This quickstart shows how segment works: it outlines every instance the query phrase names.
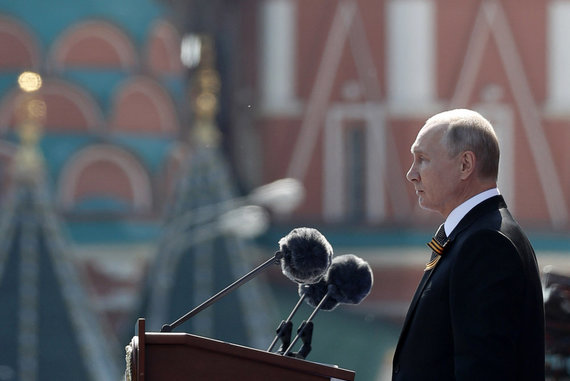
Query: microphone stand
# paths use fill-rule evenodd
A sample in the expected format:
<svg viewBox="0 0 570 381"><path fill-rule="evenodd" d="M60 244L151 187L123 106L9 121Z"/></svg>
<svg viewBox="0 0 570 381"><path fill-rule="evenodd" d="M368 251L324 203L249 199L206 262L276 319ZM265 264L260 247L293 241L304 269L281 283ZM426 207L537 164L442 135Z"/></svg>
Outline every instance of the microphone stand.
<svg viewBox="0 0 570 381"><path fill-rule="evenodd" d="M290 344L291 340L292 324L291 320L299 308L306 296L306 294L303 294L285 321L282 321L276 330L277 334L270 345L267 351L270 352L274 349L273 348L279 339L281 339L282 343L281 349L277 352L281 352L284 348L288 348Z"/></svg>
<svg viewBox="0 0 570 381"><path fill-rule="evenodd" d="M282 355L288 356L298 339L302 339L303 344L299 351L295 354L295 356L303 359L307 356L311 349L311 344L313 328L313 324L312 320L321 307L327 300L330 296L336 289L336 286L332 284L329 284L327 292L307 320L303 322L297 331L297 334L289 346Z"/></svg>
<svg viewBox="0 0 570 381"><path fill-rule="evenodd" d="M283 255L280 251L277 251L274 256L251 271L202 303L186 314L170 324L164 324L161 329L161 332L170 332L175 328L211 305L219 299L229 293L234 289L240 286L253 278L261 271L271 265L276 264L282 259Z"/></svg>

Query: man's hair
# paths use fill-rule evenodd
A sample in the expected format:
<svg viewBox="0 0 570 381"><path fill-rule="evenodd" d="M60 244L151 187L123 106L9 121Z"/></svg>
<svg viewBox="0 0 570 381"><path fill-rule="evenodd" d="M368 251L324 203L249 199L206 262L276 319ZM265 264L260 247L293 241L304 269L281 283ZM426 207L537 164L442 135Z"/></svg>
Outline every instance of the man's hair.
<svg viewBox="0 0 570 381"><path fill-rule="evenodd" d="M478 175L482 178L497 180L500 153L498 140L490 122L477 112L465 109L457 109L443 112L434 116L427 121L430 123L447 124L447 128L443 138L448 150L450 157L455 157L460 153L466 151L470 151L474 153L478 163L477 167Z"/></svg>

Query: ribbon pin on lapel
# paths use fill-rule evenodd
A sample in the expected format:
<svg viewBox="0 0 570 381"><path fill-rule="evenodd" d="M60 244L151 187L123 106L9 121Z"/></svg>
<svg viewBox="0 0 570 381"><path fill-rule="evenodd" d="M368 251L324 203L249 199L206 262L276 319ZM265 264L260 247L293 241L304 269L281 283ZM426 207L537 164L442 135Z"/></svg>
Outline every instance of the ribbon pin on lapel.
<svg viewBox="0 0 570 381"><path fill-rule="evenodd" d="M449 241L445 233L444 224L443 223L438 229L435 235L430 242L427 243L427 245L432 251L432 256L430 262L427 263L424 272L432 269L436 266L442 255L444 251L446 246Z"/></svg>

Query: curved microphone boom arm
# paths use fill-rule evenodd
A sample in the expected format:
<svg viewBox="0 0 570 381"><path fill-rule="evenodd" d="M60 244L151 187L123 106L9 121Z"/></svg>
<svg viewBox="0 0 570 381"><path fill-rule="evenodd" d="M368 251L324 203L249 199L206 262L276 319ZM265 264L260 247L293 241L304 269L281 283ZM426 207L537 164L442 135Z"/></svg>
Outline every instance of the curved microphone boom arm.
<svg viewBox="0 0 570 381"><path fill-rule="evenodd" d="M311 349L311 344L313 325L312 320L324 304L337 290L335 284L329 284L327 292L307 320L302 322L297 334L288 347L283 353L283 356L288 356L290 353L293 347L300 338L303 340L303 346L299 352L297 357L305 358Z"/></svg>
<svg viewBox="0 0 570 381"><path fill-rule="evenodd" d="M271 352L279 339L281 339L282 343L282 348L288 348L291 338L292 324L291 320L301 305L307 294L303 294L300 298L295 306L286 320L282 321L276 330L276 335L269 347L267 351Z"/></svg>
<svg viewBox="0 0 570 381"><path fill-rule="evenodd" d="M161 332L169 332L211 305L219 299L229 293L234 289L240 286L253 278L261 271L273 264L278 264L283 256L282 251L277 251L274 256L228 286L202 303L186 314L170 324L164 324L161 329Z"/></svg>

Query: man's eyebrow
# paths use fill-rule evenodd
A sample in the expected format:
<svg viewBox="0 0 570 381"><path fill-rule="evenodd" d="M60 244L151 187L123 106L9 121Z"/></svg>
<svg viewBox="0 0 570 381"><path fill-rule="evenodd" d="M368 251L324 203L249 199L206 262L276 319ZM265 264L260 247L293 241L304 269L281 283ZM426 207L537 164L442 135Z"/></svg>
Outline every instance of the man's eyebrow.
<svg viewBox="0 0 570 381"><path fill-rule="evenodd" d="M410 149L410 152L413 154L425 154L425 152L420 149L416 144L413 144Z"/></svg>

